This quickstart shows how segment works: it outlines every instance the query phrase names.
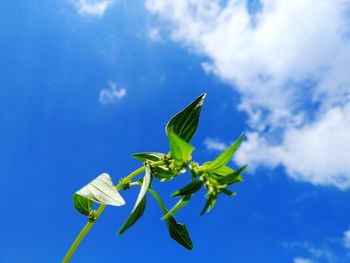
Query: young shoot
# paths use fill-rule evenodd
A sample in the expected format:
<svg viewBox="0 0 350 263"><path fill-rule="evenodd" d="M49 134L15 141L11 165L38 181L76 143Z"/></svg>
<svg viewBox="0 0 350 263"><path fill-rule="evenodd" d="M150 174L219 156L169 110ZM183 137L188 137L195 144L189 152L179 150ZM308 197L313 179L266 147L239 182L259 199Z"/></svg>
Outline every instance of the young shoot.
<svg viewBox="0 0 350 263"><path fill-rule="evenodd" d="M206 94L201 94L198 98L169 120L165 129L169 142L169 153L151 152L136 153L131 156L141 162L141 167L120 180L118 184L114 185L109 175L104 173L77 191L73 196L74 206L78 212L87 217L87 222L71 246L62 262L69 262L80 243L93 225L99 218L106 206L123 206L125 202L119 191L129 189L133 186L139 186L139 193L137 199L129 216L119 230L117 234L121 235L134 225L145 212L147 198L151 196L156 200L163 215L162 217L168 229L170 237L187 249L192 250L193 245L186 226L176 221L174 214L185 206L198 191L203 188L206 190L206 201L200 215L210 211L214 206L221 193L232 197L236 194L227 188L232 185L243 181L241 175L248 165L246 165L236 170L227 166L243 139L243 134L214 160L206 162L201 165L194 161L192 155L195 149L190 142L196 131L199 121L201 110ZM157 180L164 182L172 180L178 176L185 176L186 171L189 176L188 184L173 192L172 197L181 199L170 209L166 208L160 196L152 187L152 180ZM92 210L94 202L100 204L97 210ZM140 173L145 173L141 178L136 178Z"/></svg>

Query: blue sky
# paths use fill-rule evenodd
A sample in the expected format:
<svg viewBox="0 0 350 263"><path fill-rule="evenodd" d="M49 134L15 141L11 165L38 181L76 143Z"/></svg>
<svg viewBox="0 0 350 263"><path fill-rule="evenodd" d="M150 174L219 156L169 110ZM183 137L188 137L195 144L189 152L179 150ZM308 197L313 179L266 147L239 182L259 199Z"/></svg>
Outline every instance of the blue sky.
<svg viewBox="0 0 350 263"><path fill-rule="evenodd" d="M233 198L221 198L211 213L198 216L204 202L204 191L197 195L176 217L178 221L187 225L195 247L190 253L170 239L156 203L150 198L144 215L136 225L121 236L115 235L132 208L138 191L121 192L128 204L123 207L109 207L85 239L73 257L72 262L204 262L335 263L350 262L350 168L348 159L350 123L350 78L346 72L350 62L349 21L350 5L348 1L261 1L173 1L154 0L140 1L100 0L40 1L1 1L0 20L0 155L1 191L3 198L0 235L0 262L60 262L75 237L85 223L85 218L75 211L72 202L72 194L104 171L108 172L115 182L138 167L139 163L130 157L132 153L144 151L169 151L164 127L170 117L204 91L208 94L204 105L198 130L192 143L196 148L193 158L201 163L214 158L244 131L246 139L231 165L235 168L249 162L249 170L244 176L246 182L232 187L238 194ZM170 198L171 192L187 183L185 175L167 184L154 181L154 188L160 192L169 208L176 201Z"/></svg>

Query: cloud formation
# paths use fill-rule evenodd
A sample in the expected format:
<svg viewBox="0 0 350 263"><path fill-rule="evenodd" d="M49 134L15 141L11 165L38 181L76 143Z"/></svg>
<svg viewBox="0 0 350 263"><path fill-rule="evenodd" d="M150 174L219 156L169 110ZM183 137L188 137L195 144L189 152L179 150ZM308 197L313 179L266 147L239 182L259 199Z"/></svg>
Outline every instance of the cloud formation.
<svg viewBox="0 0 350 263"><path fill-rule="evenodd" d="M222 151L226 149L227 148L226 144L216 139L210 138L206 138L203 143L205 144L207 150L213 150Z"/></svg>
<svg viewBox="0 0 350 263"><path fill-rule="evenodd" d="M294 257L294 263L317 263L321 262L328 263L335 263L348 262L348 255L341 250L336 252L334 249L334 244L328 240L328 241L324 243L321 247L316 247L306 242L283 242L284 247L300 252L307 255L306 257ZM337 251L339 248L337 246Z"/></svg>
<svg viewBox="0 0 350 263"><path fill-rule="evenodd" d="M73 2L75 7L79 14L83 15L92 16L103 16L103 15L108 8L115 1L113 0L76 0Z"/></svg>
<svg viewBox="0 0 350 263"><path fill-rule="evenodd" d="M148 31L147 35L148 39L152 41L153 42L163 42L163 39L160 33L160 30L157 28L152 28Z"/></svg>
<svg viewBox="0 0 350 263"><path fill-rule="evenodd" d="M297 258L294 259L294 263L313 263L315 262L309 259L297 257Z"/></svg>
<svg viewBox="0 0 350 263"><path fill-rule="evenodd" d="M344 244L346 248L350 249L350 230L346 231L344 233Z"/></svg>
<svg viewBox="0 0 350 263"><path fill-rule="evenodd" d="M114 103L120 100L126 96L127 94L127 92L125 88L121 88L117 89L116 84L110 81L109 86L111 86L107 89L102 89L100 92L99 97L99 101L103 104L109 104Z"/></svg>
<svg viewBox="0 0 350 263"><path fill-rule="evenodd" d="M344 190L350 188L350 177L349 173L350 169L349 155L350 151L350 103L343 107L339 106L333 107L314 121L299 127L290 127L285 130L280 144L274 145L270 145L267 139L260 136L258 132L254 132L248 133L247 137L248 141L242 145L237 157L238 163L243 163L249 159L254 165L263 164L270 167L275 167L278 165L283 164L290 176L298 180L311 182L316 185L333 185Z"/></svg>
<svg viewBox="0 0 350 263"><path fill-rule="evenodd" d="M262 165L273 168L279 165L284 166L288 174L293 178L319 185L331 185L347 190L350 186L350 166L346 156L350 149L350 140L346 134L350 134L350 75L348 71L350 60L350 0L297 1L281 0L261 0L259 5L252 7L242 0L231 0L222 6L218 0L180 0L176 1L154 0L145 0L148 11L171 24L171 39L207 57L207 61L203 62L203 69L209 73L214 74L237 90L242 95L239 109L248 113L250 130L247 135L248 140L237 154L237 161L257 166Z"/></svg>

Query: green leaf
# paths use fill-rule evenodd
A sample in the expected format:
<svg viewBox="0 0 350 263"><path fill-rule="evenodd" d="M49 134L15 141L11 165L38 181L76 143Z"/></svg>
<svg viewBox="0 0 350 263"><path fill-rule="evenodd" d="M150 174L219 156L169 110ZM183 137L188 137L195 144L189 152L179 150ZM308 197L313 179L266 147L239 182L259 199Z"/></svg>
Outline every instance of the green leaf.
<svg viewBox="0 0 350 263"><path fill-rule="evenodd" d="M229 185L235 183L240 182L242 181L242 177L240 175L247 167L249 165L245 165L238 170L226 176L216 180L221 184L227 184Z"/></svg>
<svg viewBox="0 0 350 263"><path fill-rule="evenodd" d="M203 93L184 109L178 113L167 123L166 128L166 132L168 135L171 131L173 132L185 141L190 142L197 128L202 105L204 101L206 95L207 94Z"/></svg>
<svg viewBox="0 0 350 263"><path fill-rule="evenodd" d="M169 217L166 221L170 235L173 239L186 248L190 250L193 250L193 245L187 230L186 226L183 224L178 224L174 217Z"/></svg>
<svg viewBox="0 0 350 263"><path fill-rule="evenodd" d="M201 215L202 215L206 212L209 212L214 206L216 202L218 196L216 195L210 195L207 199L206 203L200 214Z"/></svg>
<svg viewBox="0 0 350 263"><path fill-rule="evenodd" d="M75 193L75 194L79 196L79 200L83 202L88 202L82 198L87 198L87 199L97 203L116 206L121 206L126 204L124 200L116 189L110 177L107 173L103 173L95 179ZM89 206L84 205L84 212L86 212L86 208ZM78 212L81 207L77 208Z"/></svg>
<svg viewBox="0 0 350 263"><path fill-rule="evenodd" d="M151 171L153 176L154 176L161 181L166 181L170 180L175 177L178 173L169 169L166 165L160 165L162 166L152 167ZM132 155L132 157L144 163L144 162L148 161L152 162L156 162L160 161L164 158L165 154L157 152L144 152L142 153L136 153Z"/></svg>
<svg viewBox="0 0 350 263"><path fill-rule="evenodd" d="M141 152L143 153L138 153L132 154L132 157L142 162L144 162L148 161L155 162L159 161L166 156L162 153L156 152Z"/></svg>
<svg viewBox="0 0 350 263"><path fill-rule="evenodd" d="M138 196L133 209L131 213L126 221L118 232L119 235L123 234L124 232L134 224L135 224L138 219L143 215L145 209L146 203L146 195L147 191L151 184L151 175L150 166L146 164L146 170L145 175L143 179L142 185Z"/></svg>
<svg viewBox="0 0 350 263"><path fill-rule="evenodd" d="M118 235L122 235L126 230L136 223L137 220L143 215L146 205L146 198L142 198L137 207L132 211L128 218L118 232Z"/></svg>
<svg viewBox="0 0 350 263"><path fill-rule="evenodd" d="M230 160L234 154L241 143L243 139L243 135L242 133L236 142L235 142L229 147L212 162L211 162L207 167L208 170L213 171L227 164Z"/></svg>
<svg viewBox="0 0 350 263"><path fill-rule="evenodd" d="M233 179L228 183L226 184L231 185L237 183L243 182L243 179L241 175L238 175L237 177Z"/></svg>
<svg viewBox="0 0 350 263"><path fill-rule="evenodd" d="M78 211L82 214L86 216L88 216L90 212L93 205L93 201L92 201L85 197L79 195L75 193L73 198L74 200L74 206L77 210Z"/></svg>
<svg viewBox="0 0 350 263"><path fill-rule="evenodd" d="M223 177L233 173L234 172L236 171L231 168L225 165L223 166L222 166L216 169L212 172L213 175L217 177Z"/></svg>
<svg viewBox="0 0 350 263"><path fill-rule="evenodd" d="M221 192L229 196L233 196L237 194L236 193L229 190L230 189L224 188L219 190L221 191Z"/></svg>
<svg viewBox="0 0 350 263"><path fill-rule="evenodd" d="M226 176L231 174L235 172L236 171L226 165L224 165L212 171L208 171L213 177L215 179L219 179ZM206 170L208 170L212 162L207 162L202 165L202 167Z"/></svg>
<svg viewBox="0 0 350 263"><path fill-rule="evenodd" d="M191 155L195 148L175 134L174 132L170 132L169 131L168 136L170 147L171 157L174 159L176 168L180 168L182 167L184 163L186 163L191 160L192 156Z"/></svg>
<svg viewBox="0 0 350 263"><path fill-rule="evenodd" d="M152 170L152 175L156 177L158 179L163 182L166 181L173 179L178 173L175 171L171 170L165 165L161 166L153 167Z"/></svg>
<svg viewBox="0 0 350 263"><path fill-rule="evenodd" d="M185 225L177 223L176 219L172 216L170 216L170 217L166 219L166 224L168 228L169 233L172 238L173 239L181 245L190 250L194 249L193 248L193 244L190 238L189 234ZM154 197L158 203L164 215L166 215L168 212L163 202L158 194L158 193L151 189L149 189L149 191Z"/></svg>
<svg viewBox="0 0 350 263"><path fill-rule="evenodd" d="M200 189L203 184L203 182L201 181L195 181L176 191L172 194L172 197L181 196L189 194L192 194L196 192Z"/></svg>
<svg viewBox="0 0 350 263"><path fill-rule="evenodd" d="M172 209L161 218L162 220L167 219L177 212L178 211L185 205L186 205L191 198L193 196L190 194L188 195L186 195L175 204Z"/></svg>

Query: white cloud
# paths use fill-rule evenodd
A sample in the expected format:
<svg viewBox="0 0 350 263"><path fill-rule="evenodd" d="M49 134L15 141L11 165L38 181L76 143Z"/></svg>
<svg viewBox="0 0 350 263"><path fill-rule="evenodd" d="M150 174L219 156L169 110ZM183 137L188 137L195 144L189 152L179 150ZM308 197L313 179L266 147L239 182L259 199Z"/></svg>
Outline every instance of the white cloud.
<svg viewBox="0 0 350 263"><path fill-rule="evenodd" d="M206 138L203 143L204 143L207 149L207 150L211 150L222 151L226 149L227 148L226 144L216 139L210 138Z"/></svg>
<svg viewBox="0 0 350 263"><path fill-rule="evenodd" d="M147 35L150 40L154 42L163 42L162 35L161 37L160 30L157 28L153 28L149 29L149 30Z"/></svg>
<svg viewBox="0 0 350 263"><path fill-rule="evenodd" d="M317 248L310 246L307 248L308 252L312 255L312 258L319 260L321 260L325 262L332 263L338 262L338 258L335 253L334 251L327 247L319 248Z"/></svg>
<svg viewBox="0 0 350 263"><path fill-rule="evenodd" d="M294 259L294 263L314 263L314 261L309 259L298 257Z"/></svg>
<svg viewBox="0 0 350 263"><path fill-rule="evenodd" d="M173 40L207 57L207 61L202 64L205 71L214 74L237 90L241 96L241 103L238 108L248 113L251 131L237 158L242 162L257 166L262 165L273 167L283 165L288 173L293 178L319 185L331 185L344 189L350 188L350 167L347 158L350 148L350 138L345 134L350 134L350 75L348 70L350 63L350 0L295 1L285 0L261 0L261 9L252 11L247 9L246 0L230 0L222 7L219 0L180 0L176 1L154 0L146 0L146 6L149 11L172 25L171 36Z"/></svg>
<svg viewBox="0 0 350 263"><path fill-rule="evenodd" d="M350 249L350 230L346 231L344 233L344 244L346 248Z"/></svg>
<svg viewBox="0 0 350 263"><path fill-rule="evenodd" d="M247 133L248 141L242 145L240 150L236 156L236 160L240 163L245 163L248 159L253 165L264 165L270 167L275 167L282 163L290 176L298 180L310 182L316 185L333 185L341 189L346 189L350 187L350 164L349 160L350 146L350 103L343 107L335 107L329 110L318 119L299 128L295 127L290 127L285 129L281 142L276 145L272 145L264 138L260 137L257 132Z"/></svg>
<svg viewBox="0 0 350 263"><path fill-rule="evenodd" d="M111 5L114 1L115 0L74 0L74 2L73 3L79 14L83 15L94 16L102 16L105 12Z"/></svg>
<svg viewBox="0 0 350 263"><path fill-rule="evenodd" d="M307 263L328 262L326 263L347 262L345 260L348 259L348 255L342 252L336 254L334 249L333 248L332 250L330 246L332 244L328 241L323 244L322 247L316 247L306 242L284 242L283 245L287 248L299 251L302 250L303 254L307 253L307 257L298 257L294 258L294 263ZM340 259L340 258L344 259L344 261L338 259Z"/></svg>
<svg viewBox="0 0 350 263"><path fill-rule="evenodd" d="M116 83L110 82L109 85L110 87L107 89L102 89L100 92L99 99L102 104L110 104L120 100L127 95L127 92L125 88L119 88L118 90L115 84Z"/></svg>

